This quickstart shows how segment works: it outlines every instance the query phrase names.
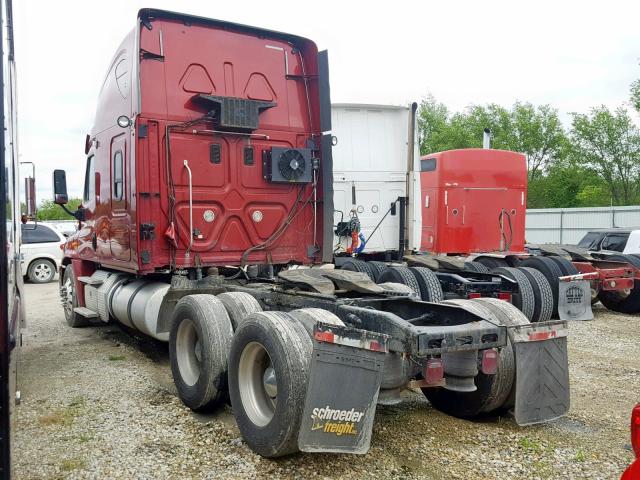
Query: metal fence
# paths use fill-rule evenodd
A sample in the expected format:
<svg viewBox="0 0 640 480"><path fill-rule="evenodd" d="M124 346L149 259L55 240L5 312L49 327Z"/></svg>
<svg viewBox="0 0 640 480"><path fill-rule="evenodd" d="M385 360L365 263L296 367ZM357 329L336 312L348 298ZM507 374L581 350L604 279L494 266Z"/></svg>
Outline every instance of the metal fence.
<svg viewBox="0 0 640 480"><path fill-rule="evenodd" d="M633 227L640 226L640 206L625 206L623 207L597 207L550 209L528 209L526 215L526 241L530 243L556 243L575 244L590 230L602 228L621 227Z"/></svg>

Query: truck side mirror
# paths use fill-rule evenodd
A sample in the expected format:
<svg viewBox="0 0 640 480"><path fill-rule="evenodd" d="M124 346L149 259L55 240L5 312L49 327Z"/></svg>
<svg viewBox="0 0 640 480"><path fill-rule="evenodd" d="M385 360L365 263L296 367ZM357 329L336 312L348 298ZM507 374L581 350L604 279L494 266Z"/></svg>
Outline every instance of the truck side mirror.
<svg viewBox="0 0 640 480"><path fill-rule="evenodd" d="M64 205L68 203L68 198L66 180L66 174L64 170L53 170L53 183L54 203L60 205Z"/></svg>

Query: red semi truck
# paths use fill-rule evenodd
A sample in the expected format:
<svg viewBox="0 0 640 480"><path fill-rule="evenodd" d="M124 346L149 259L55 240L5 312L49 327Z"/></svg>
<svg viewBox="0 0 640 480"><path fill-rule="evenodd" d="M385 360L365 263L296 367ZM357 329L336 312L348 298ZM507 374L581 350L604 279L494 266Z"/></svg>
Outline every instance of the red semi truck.
<svg viewBox="0 0 640 480"><path fill-rule="evenodd" d="M180 399L194 411L215 408L229 398L241 433L251 449L263 456L282 456L299 450L362 453L368 451L376 403L398 403L402 389L419 386L436 407L456 416L471 417L488 412L511 410L519 424L543 422L562 416L570 407L565 322L532 324L507 302L491 299L429 303L418 300L398 283L375 284L363 273L333 269L333 236L332 146L327 54L306 38L237 24L146 8L112 60L101 91L94 127L86 142L87 164L82 208L70 213L80 221L80 231L67 240L60 275L60 291L67 323L74 328L113 320L169 343L172 373ZM65 174L54 171L54 199L62 206L67 200ZM549 361L559 366L552 373L543 366Z"/></svg>

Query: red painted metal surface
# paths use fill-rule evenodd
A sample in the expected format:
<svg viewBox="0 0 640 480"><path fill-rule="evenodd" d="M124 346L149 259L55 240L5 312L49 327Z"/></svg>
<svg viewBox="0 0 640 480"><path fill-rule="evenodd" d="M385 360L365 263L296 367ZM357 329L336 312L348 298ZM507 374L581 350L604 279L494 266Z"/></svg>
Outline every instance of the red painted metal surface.
<svg viewBox="0 0 640 480"><path fill-rule="evenodd" d="M597 282L602 290L615 291L633 289L635 280L640 275L640 271L629 264L625 264L621 262L604 262L600 261L598 266L594 266L591 262L572 262L580 273L580 277L572 276L566 278L571 279L578 278Z"/></svg>
<svg viewBox="0 0 640 480"><path fill-rule="evenodd" d="M435 253L458 254L512 250L524 252L524 230L526 206L527 172L525 156L514 152L490 149L465 149L441 152L421 157L422 163L428 165L429 171L422 170L420 175L422 219L422 250Z"/></svg>
<svg viewBox="0 0 640 480"><path fill-rule="evenodd" d="M150 273L172 267L235 265L242 263L310 263L320 261L322 234L322 178L317 188L318 214L314 220L311 184L276 184L263 179L262 154L274 147L305 148L311 142L320 143L317 49L311 40L232 24L171 14L154 13L145 17L142 23L126 37L111 63L101 92L87 161L94 161L93 171L88 167L84 203L86 219L78 235L69 241L65 255L125 271ZM206 114L211 109L193 99L199 94L272 102L276 105L260 112L258 129L251 132L221 131L211 122L183 125ZM283 232L267 249L243 255L248 249L270 238L297 205L300 210ZM189 183L185 159L192 174L193 230L190 225ZM134 128L120 128L115 121L121 114L135 119ZM212 159L211 148L220 148L220 163ZM246 149L253 149L252 162L245 162ZM315 245L319 253L309 256L309 249ZM122 167L118 165L117 155L122 156Z"/></svg>

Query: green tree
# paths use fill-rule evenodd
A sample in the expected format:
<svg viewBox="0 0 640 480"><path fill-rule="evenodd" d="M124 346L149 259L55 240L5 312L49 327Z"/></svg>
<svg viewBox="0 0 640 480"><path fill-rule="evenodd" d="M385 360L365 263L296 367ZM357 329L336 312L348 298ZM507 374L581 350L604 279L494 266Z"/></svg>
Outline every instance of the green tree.
<svg viewBox="0 0 640 480"><path fill-rule="evenodd" d="M517 103L510 109L494 104L469 106L464 111L451 114L445 105L436 101L430 94L421 103L418 116L418 123L421 140L421 150L423 154L458 148L476 148L482 146L483 132L485 128L490 128L493 148L505 149L521 152L527 156L529 179L534 181L553 161L562 159L566 156L567 138L556 110L549 105L535 106L529 103Z"/></svg>
<svg viewBox="0 0 640 480"><path fill-rule="evenodd" d="M575 162L591 169L599 175L609 188L613 201L617 205L628 205L637 201L640 193L640 132L631 119L625 108L619 108L613 113L605 105L591 109L590 114L583 114L573 113L571 138L573 143L572 148Z"/></svg>
<svg viewBox="0 0 640 480"><path fill-rule="evenodd" d="M418 112L417 119L420 142L420 150L422 154L432 153L447 149L442 147L446 142L445 138L449 130L449 111L445 105L436 101L432 95L429 95L421 101Z"/></svg>
<svg viewBox="0 0 640 480"><path fill-rule="evenodd" d="M535 106L529 103L518 103L514 104L510 113L510 120L509 129L505 130L504 148L526 154L529 180L533 181L539 176L554 162L565 158L567 149L567 137L559 118L557 110L548 105Z"/></svg>
<svg viewBox="0 0 640 480"><path fill-rule="evenodd" d="M640 79L635 81L631 84L630 95L632 104L636 111L640 112Z"/></svg>
<svg viewBox="0 0 640 480"><path fill-rule="evenodd" d="M37 218L42 221L51 220L68 220L73 218L68 214L58 205L51 200L43 200L39 206L37 212ZM70 199L67 205L67 208L72 211L76 210L83 200L75 198L77 199Z"/></svg>

